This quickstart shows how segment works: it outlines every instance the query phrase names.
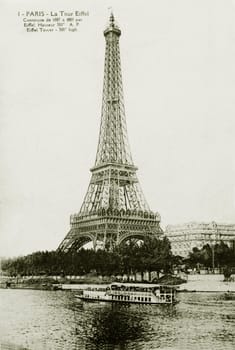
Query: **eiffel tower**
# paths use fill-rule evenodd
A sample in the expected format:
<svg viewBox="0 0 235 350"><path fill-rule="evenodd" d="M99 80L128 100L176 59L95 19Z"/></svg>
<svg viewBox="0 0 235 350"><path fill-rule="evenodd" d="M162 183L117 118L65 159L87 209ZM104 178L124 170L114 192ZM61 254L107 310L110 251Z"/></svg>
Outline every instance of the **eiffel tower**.
<svg viewBox="0 0 235 350"><path fill-rule="evenodd" d="M120 58L119 39L121 32L115 21L112 13L111 13L108 25L104 32L106 44L102 107L101 121L98 146L94 168L90 169L92 174L89 186L79 213L70 216L70 230L57 249L64 251L73 250L77 250L87 243L92 241L94 250L100 248L111 250L116 246L127 240L134 239L140 240L149 235L161 236L162 232L160 225L160 215L151 211L146 201L138 180L136 174L137 168L133 162L128 141L124 104Z"/></svg>

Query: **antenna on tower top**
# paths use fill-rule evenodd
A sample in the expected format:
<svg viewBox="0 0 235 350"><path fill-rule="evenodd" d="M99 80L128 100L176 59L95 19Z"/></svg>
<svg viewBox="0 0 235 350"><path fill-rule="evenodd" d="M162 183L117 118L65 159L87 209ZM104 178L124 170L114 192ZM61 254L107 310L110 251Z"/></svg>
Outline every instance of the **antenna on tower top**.
<svg viewBox="0 0 235 350"><path fill-rule="evenodd" d="M114 23L114 18L113 11L112 7L108 7L109 12L110 10L110 14L109 21L112 26Z"/></svg>
<svg viewBox="0 0 235 350"><path fill-rule="evenodd" d="M114 19L113 8L111 7L112 6L108 7L108 10L110 14L109 17L108 22L106 26L106 28L104 32L105 34L115 31L115 32L119 37L121 34L121 32L115 18Z"/></svg>

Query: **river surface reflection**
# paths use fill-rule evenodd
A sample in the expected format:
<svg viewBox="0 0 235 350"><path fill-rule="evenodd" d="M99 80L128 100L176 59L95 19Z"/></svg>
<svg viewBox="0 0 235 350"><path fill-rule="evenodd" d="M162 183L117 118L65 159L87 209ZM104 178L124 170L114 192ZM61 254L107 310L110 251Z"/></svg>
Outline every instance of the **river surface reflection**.
<svg viewBox="0 0 235 350"><path fill-rule="evenodd" d="M224 301L218 293L182 293L177 296L181 300L176 306L152 305L124 305L104 303L92 303L77 301L73 292L0 289L0 339L1 349L24 349L33 350L62 349L67 350L80 349L112 349L119 350L130 349L139 350L160 349L164 350L175 349L225 350L235 349L235 301Z"/></svg>

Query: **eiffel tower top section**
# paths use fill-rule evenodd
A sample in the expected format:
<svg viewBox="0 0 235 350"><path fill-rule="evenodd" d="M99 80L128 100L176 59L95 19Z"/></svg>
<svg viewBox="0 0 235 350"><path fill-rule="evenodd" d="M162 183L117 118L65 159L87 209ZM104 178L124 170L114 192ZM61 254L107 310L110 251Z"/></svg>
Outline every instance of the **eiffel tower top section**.
<svg viewBox="0 0 235 350"><path fill-rule="evenodd" d="M119 39L121 32L115 21L113 14L111 13L108 26L104 32L106 42L104 74L103 91L102 106L101 121L98 147L96 156L95 167L91 170L94 170L105 165L116 165L114 164L134 166L132 159L128 140L125 113L123 94L121 67L119 43Z"/></svg>

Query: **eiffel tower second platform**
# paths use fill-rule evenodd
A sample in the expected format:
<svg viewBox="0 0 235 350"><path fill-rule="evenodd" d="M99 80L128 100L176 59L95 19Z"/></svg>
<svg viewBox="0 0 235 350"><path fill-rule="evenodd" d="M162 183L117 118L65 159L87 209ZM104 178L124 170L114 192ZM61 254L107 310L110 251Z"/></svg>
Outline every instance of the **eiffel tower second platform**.
<svg viewBox="0 0 235 350"><path fill-rule="evenodd" d="M121 31L115 22L113 14L111 14L108 25L104 32L106 43L104 76L101 121L98 147L94 166L91 170L92 175L88 189L79 213L71 215L70 220L70 230L60 245L58 249L64 251L73 250L77 250L87 243L92 242L94 249L102 248L109 250L129 239L143 239L147 236L159 236L163 233L160 227L160 215L151 211L146 201L136 174L137 168L133 162L128 141L123 94L119 42Z"/></svg>

